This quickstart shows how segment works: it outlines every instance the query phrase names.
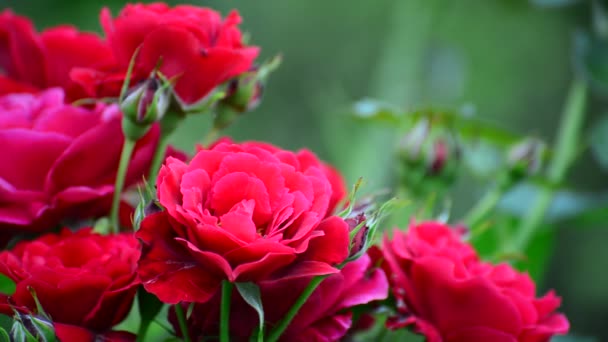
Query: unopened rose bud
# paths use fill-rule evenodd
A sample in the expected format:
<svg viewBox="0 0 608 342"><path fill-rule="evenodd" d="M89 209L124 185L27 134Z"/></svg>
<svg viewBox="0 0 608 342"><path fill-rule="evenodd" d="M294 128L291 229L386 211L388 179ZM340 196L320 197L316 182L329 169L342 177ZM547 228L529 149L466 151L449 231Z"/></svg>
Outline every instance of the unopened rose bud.
<svg viewBox="0 0 608 342"><path fill-rule="evenodd" d="M512 147L508 153L508 165L511 171L512 176L516 178L520 178L532 175L536 173L540 170L542 163L542 158L545 148L545 144L541 140L534 138L528 138Z"/></svg>
<svg viewBox="0 0 608 342"><path fill-rule="evenodd" d="M238 78L231 81L228 86L226 97L221 102L235 111L241 113L253 110L259 105L263 91L263 85L261 81L257 79L257 67L254 70L244 74Z"/></svg>
<svg viewBox="0 0 608 342"><path fill-rule="evenodd" d="M402 179L403 186L414 194L422 195L439 190L446 187L455 179L460 161L459 148L452 136L441 128L433 129L427 119L422 119L401 139L398 148L401 163Z"/></svg>
<svg viewBox="0 0 608 342"><path fill-rule="evenodd" d="M280 64L281 60L281 56L277 56L257 67L253 67L249 71L230 81L226 90L225 96L221 99L217 105L215 113L214 126L215 129L223 129L229 126L237 119L239 115L252 110L258 106L261 100L266 82L269 76Z"/></svg>
<svg viewBox="0 0 608 342"><path fill-rule="evenodd" d="M369 227L365 223L367 219L364 213L360 213L353 217L345 219L345 221L348 225L350 233L354 232L358 228L355 234L351 238L351 246L349 256L353 256L360 252L365 245L367 236L368 235Z"/></svg>
<svg viewBox="0 0 608 342"><path fill-rule="evenodd" d="M48 342L57 340L52 322L44 318L37 316L22 314L17 312L15 318L10 334L12 341L41 341Z"/></svg>
<svg viewBox="0 0 608 342"><path fill-rule="evenodd" d="M153 75L134 88L119 105L123 113L123 128L126 136L135 140L144 135L153 123L161 120L165 114L170 103L170 88L157 76Z"/></svg>

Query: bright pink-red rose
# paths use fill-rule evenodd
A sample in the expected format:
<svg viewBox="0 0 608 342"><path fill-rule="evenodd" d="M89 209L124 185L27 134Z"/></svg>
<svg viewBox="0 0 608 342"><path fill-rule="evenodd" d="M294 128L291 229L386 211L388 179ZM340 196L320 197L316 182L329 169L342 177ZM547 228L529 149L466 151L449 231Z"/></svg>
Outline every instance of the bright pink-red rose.
<svg viewBox="0 0 608 342"><path fill-rule="evenodd" d="M565 334L570 326L565 316L554 311L560 306L560 300L552 291L540 298L535 298L535 284L527 274L519 273L507 264L494 265L481 261L471 246L461 241L460 234L444 224L433 222L425 222L417 225L413 224L407 233L396 230L392 240L385 238L381 248L373 251L376 255L381 254L384 258L383 267L389 276L392 291L396 299L398 315L388 322L389 328L399 328L413 324L415 330L425 335L429 342L473 342L477 341L516 342L533 342L548 341L555 334Z"/></svg>
<svg viewBox="0 0 608 342"><path fill-rule="evenodd" d="M162 2L151 4L127 4L116 18L112 18L109 8L102 9L100 21L117 62L114 68L83 68L73 71L72 77L86 87L93 96L117 96L106 92L121 83L134 52L139 48L132 79L136 82L147 78L160 62L160 71L168 78L177 77L175 91L179 99L186 104L196 103L203 99L220 84L250 69L254 60L258 54L258 48L245 46L238 26L242 20L237 12L232 12L223 20L218 12L209 9L188 5L181 5L171 8Z"/></svg>
<svg viewBox="0 0 608 342"><path fill-rule="evenodd" d="M310 167L320 168L324 173L330 183L332 190L332 194L328 208L327 215L333 214L337 207L340 201L344 200L347 194L347 188L343 177L334 167L318 159L314 153L307 149L301 149L294 154L286 152L291 155L295 155L297 161L289 162L292 164L298 164L300 169L304 170ZM252 141L242 143L242 146L264 149L274 154L281 154L285 152L279 148L269 143ZM221 143L235 143L228 137L222 137L213 145Z"/></svg>
<svg viewBox="0 0 608 342"><path fill-rule="evenodd" d="M29 288L34 291L43 309L52 319L54 324L61 324L75 327L63 327L66 333L85 329L93 333L105 333L125 318L130 309L139 283L136 272L137 262L140 255L139 242L130 234L111 235L105 236L93 233L88 227L75 233L65 229L59 234L46 234L35 240L18 243L12 250L0 252L0 273L16 282L16 291L12 294L3 294L0 298L0 311L5 314L12 315L12 305L19 310L36 314L36 305Z"/></svg>
<svg viewBox="0 0 608 342"><path fill-rule="evenodd" d="M351 326L352 313L351 309L355 306L385 299L388 294L388 282L384 273L381 269L371 267L370 257L365 255L355 261L349 263L338 273L332 275L324 280L310 297L294 318L282 336L280 341L337 341L344 336ZM297 279L284 279L273 281L264 281L259 284L266 322L270 327L282 319L311 280L310 276ZM188 321L190 337L197 341L206 336L215 336L219 335L220 313L220 296L218 292L209 302L195 305L193 312ZM235 289L231 303L230 324L231 339L235 341L248 341L258 324L256 312L243 300ZM170 317L176 331L180 331L173 313ZM183 304L186 308L189 304Z"/></svg>
<svg viewBox="0 0 608 342"><path fill-rule="evenodd" d="M87 96L81 86L73 82L70 78L70 71L75 67L88 68L97 68L115 64L114 58L108 45L97 35L90 33L83 33L70 26L61 26L48 29L38 34L32 24L27 18L15 15L9 9L0 13L0 69L5 73L4 77L12 80L13 86L8 88L8 81L0 81L0 94L6 94L10 92L39 90L54 87L61 87L65 90L68 100L74 100ZM18 88L15 84L21 84Z"/></svg>
<svg viewBox="0 0 608 342"><path fill-rule="evenodd" d="M13 94L0 97L0 157L3 166L0 170L0 236L6 237L16 233L39 232L52 229L62 220L92 217L108 213L123 142L120 113L117 106L107 106L100 104L91 109L64 104L63 92L60 88L43 91L40 95L22 94ZM126 180L127 186L135 184L147 173L158 139L158 127L154 127L137 145L134 156L130 164Z"/></svg>
<svg viewBox="0 0 608 342"><path fill-rule="evenodd" d="M165 210L145 218L137 235L144 243L139 273L145 288L166 303L189 302L205 302L213 296L222 280L237 281L258 281L336 273L334 266L345 260L349 251L348 225L339 217L326 215L334 192L323 168L300 163L297 154L279 149L273 152L253 144L236 144L220 143L208 150L199 150L188 165L170 157L161 169L157 181L159 202Z"/></svg>

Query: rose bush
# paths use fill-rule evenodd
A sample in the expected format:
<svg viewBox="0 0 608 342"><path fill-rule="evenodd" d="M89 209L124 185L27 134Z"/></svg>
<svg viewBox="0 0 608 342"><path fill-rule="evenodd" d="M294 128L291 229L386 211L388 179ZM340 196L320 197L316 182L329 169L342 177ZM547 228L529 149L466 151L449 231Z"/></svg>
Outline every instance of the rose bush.
<svg viewBox="0 0 608 342"><path fill-rule="evenodd" d="M382 269L372 267L369 256L365 255L355 261L347 264L340 272L332 275L323 281L303 306L282 336L281 341L336 341L343 337L351 326L352 307L387 298L388 292L388 282ZM310 277L295 279L282 279L274 281L265 281L260 283L261 297L267 323L272 326L282 319L310 281ZM193 313L188 320L189 336L197 341L206 336L218 336L220 321L220 296L218 292L208 303L194 305ZM231 306L230 327L232 341L248 341L257 326L256 313L235 290ZM180 330L174 315L170 315L170 319L176 331Z"/></svg>
<svg viewBox="0 0 608 342"><path fill-rule="evenodd" d="M139 274L146 289L167 303L188 302L205 302L213 296L222 280L237 281L258 281L336 273L334 266L345 260L349 251L349 238L348 225L341 218L330 215L330 203L334 194L323 165L302 163L296 154L264 145L219 143L208 150L199 150L188 165L170 157L162 168L157 179L158 199L164 211L145 217L137 234L144 244L143 252L139 267Z"/></svg>
<svg viewBox="0 0 608 342"><path fill-rule="evenodd" d="M5 238L18 233L49 231L62 220L91 217L107 214L112 196L118 163L124 139L121 132L121 116L116 106L97 105L92 109L65 105L63 91L57 88L44 91L40 95L22 94L12 94L0 97L0 159L5 167L0 168L0 235ZM148 170L158 139L158 128L154 127L138 144L127 174L126 185L132 185L141 180Z"/></svg>
<svg viewBox="0 0 608 342"><path fill-rule="evenodd" d="M140 254L139 243L131 234L123 234L104 236L93 233L91 229L82 229L75 233L65 229L61 233L44 235L33 241L20 242L12 250L0 252L0 273L14 281L17 287L13 294L1 294L0 299L0 312L9 315L13 313L11 305L23 312L37 313L36 305L30 289L34 291L45 313L51 317L59 335L70 336L82 336L108 333L111 328L123 320L129 312L139 283L136 272L137 262Z"/></svg>
<svg viewBox="0 0 608 342"><path fill-rule="evenodd" d="M176 77L175 92L182 103L190 105L201 101L220 84L250 69L254 60L258 54L258 48L245 46L238 28L241 18L237 12L231 12L223 21L219 13L210 9L187 5L181 5L171 8L162 2L151 4L127 4L116 18L112 18L110 11L106 7L101 14L101 23L117 64L99 68L89 67L74 69L71 75L75 80L86 88L89 94L97 97L116 96L124 79L128 65L137 49L132 81L136 82L146 79L158 65L160 72L168 78Z"/></svg>
<svg viewBox="0 0 608 342"><path fill-rule="evenodd" d="M95 34L80 32L74 27L65 25L48 29L37 33L29 19L16 15L8 9L0 13L0 68L4 73L0 78L0 95L12 92L35 91L53 87L61 87L65 90L68 100L75 100L86 96L83 88L70 79L70 71L75 67L92 68L98 68L110 66L115 64L114 58L110 49L104 40Z"/></svg>
<svg viewBox="0 0 608 342"><path fill-rule="evenodd" d="M389 275L391 289L396 301L397 315L387 324L391 328L399 328L410 325L426 336L429 342L483 341L528 342L548 341L555 334L562 334L568 332L569 324L565 316L554 311L560 306L560 300L552 291L540 298L535 298L535 285L529 276L518 272L507 264L494 265L481 261L471 246L461 241L460 234L446 225L434 221L411 225L407 233L396 230L392 240L385 238L380 249L373 250L375 257L383 260L382 266Z"/></svg>

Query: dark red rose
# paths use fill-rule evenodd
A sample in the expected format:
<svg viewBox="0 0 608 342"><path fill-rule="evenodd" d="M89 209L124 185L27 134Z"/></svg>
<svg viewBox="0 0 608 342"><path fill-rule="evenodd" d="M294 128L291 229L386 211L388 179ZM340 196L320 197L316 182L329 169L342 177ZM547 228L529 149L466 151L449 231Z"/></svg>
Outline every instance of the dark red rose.
<svg viewBox="0 0 608 342"><path fill-rule="evenodd" d="M96 333L85 328L77 326L58 323L53 323L55 334L59 341L64 342L132 342L136 341L136 335L123 331L110 331L102 333Z"/></svg>
<svg viewBox="0 0 608 342"><path fill-rule="evenodd" d="M83 33L70 26L61 26L48 29L39 34L35 30L32 24L27 18L15 15L9 10L5 10L0 15L0 70L4 71L5 77L10 79L15 83L20 83L22 88L32 88L40 90L52 87L63 87L69 100L74 100L87 96L81 86L73 82L70 78L70 71L75 67L90 68L99 68L115 64L114 58L108 45L97 35L90 33ZM0 81L0 94L7 94L11 89Z"/></svg>
<svg viewBox="0 0 608 342"><path fill-rule="evenodd" d="M0 309L1 313L12 315L11 305L24 312L38 313L30 288L34 291L45 313L57 324L72 325L98 333L104 333L123 320L129 312L139 283L136 273L137 261L140 255L139 242L130 234L111 235L105 236L93 233L89 227L74 233L66 229L59 234L46 234L35 240L19 243L10 251L0 252L0 272L17 283L15 293L2 295Z"/></svg>
<svg viewBox="0 0 608 342"><path fill-rule="evenodd" d="M429 342L486 341L534 342L547 341L555 334L565 334L570 326L565 316L554 311L560 306L560 300L552 291L540 298L535 298L535 284L527 274L519 273L507 264L494 265L481 261L472 247L462 241L457 231L440 223L427 222L417 225L413 224L407 233L395 230L393 240L384 239L381 250L377 249L372 253L385 257L382 266L390 277L391 289L396 299L398 315L388 322L389 328L399 328L410 325L426 336Z"/></svg>
<svg viewBox="0 0 608 342"><path fill-rule="evenodd" d="M339 217L327 215L333 192L323 168L299 164L297 154L277 149L274 153L253 144L236 144L220 143L208 150L199 150L188 165L170 157L161 169L157 182L159 200L165 211L145 217L137 235L145 243L139 273L145 288L166 303L189 302L205 302L211 298L222 280L237 281L255 281L336 273L335 265L345 260L349 251L349 238L348 225Z"/></svg>
<svg viewBox="0 0 608 342"><path fill-rule="evenodd" d="M245 46L238 28L241 18L237 12L231 12L223 21L220 14L210 9L187 5L181 5L171 8L162 2L152 4L127 4L116 18L112 18L109 9L102 10L100 21L117 62L116 67L106 68L81 68L73 71L72 77L83 85L95 96L114 96L118 94L107 94L112 89L116 89L116 84L120 84L135 51L139 48L132 80L137 82L147 78L160 62L160 71L168 78L177 77L175 91L179 99L186 104L193 104L202 100L217 86L250 69L254 60L258 54L258 48Z"/></svg>
<svg viewBox="0 0 608 342"><path fill-rule="evenodd" d="M97 105L91 109L65 105L61 88L43 91L40 95L14 94L0 97L0 158L4 166L0 170L0 235L5 236L16 233L39 232L51 229L62 220L91 217L107 214L114 188L114 183L123 142L120 113L116 106ZM126 179L127 186L135 184L147 173L158 139L158 127L154 127L137 145Z"/></svg>
<svg viewBox="0 0 608 342"><path fill-rule="evenodd" d="M338 273L332 275L323 281L300 310L282 336L281 341L336 341L343 337L351 326L352 311L350 309L355 306L385 299L388 294L388 282L384 273L381 269L371 267L370 258L365 255L355 261L349 263ZM267 326L271 327L282 319L310 281L310 277L285 279L264 282L259 283ZM219 332L219 319L220 295L218 292L209 302L202 304L195 304L193 312L188 321L190 337L197 341L204 336L217 336ZM245 302L235 289L231 303L230 324L231 339L235 341L248 341L258 324L256 312ZM175 317L171 312L170 319L176 330L180 331Z"/></svg>

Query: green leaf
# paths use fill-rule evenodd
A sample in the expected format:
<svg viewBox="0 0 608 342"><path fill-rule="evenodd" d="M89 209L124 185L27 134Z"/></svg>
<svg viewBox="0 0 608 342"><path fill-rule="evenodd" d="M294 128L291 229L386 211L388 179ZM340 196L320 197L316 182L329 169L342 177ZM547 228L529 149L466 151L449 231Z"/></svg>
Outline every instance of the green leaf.
<svg viewBox="0 0 608 342"><path fill-rule="evenodd" d="M530 0L531 3L536 6L545 7L561 7L568 6L576 4L580 2L580 0Z"/></svg>
<svg viewBox="0 0 608 342"><path fill-rule="evenodd" d="M14 281L3 274L0 274L0 293L10 295L14 293L16 289L16 286Z"/></svg>
<svg viewBox="0 0 608 342"><path fill-rule="evenodd" d="M387 103L372 99L364 99L355 103L354 108L354 116L360 119L369 120L376 122L381 122L395 124L400 123L403 111Z"/></svg>
<svg viewBox="0 0 608 342"><path fill-rule="evenodd" d="M560 336L556 336L551 339L551 342L600 342L597 338L585 336L581 336L569 334L570 335Z"/></svg>
<svg viewBox="0 0 608 342"><path fill-rule="evenodd" d="M608 115L605 115L597 122L593 126L590 133L590 141L591 151L601 167L606 170L608 170Z"/></svg>
<svg viewBox="0 0 608 342"><path fill-rule="evenodd" d="M141 325L147 328L156 317L163 307L163 303L154 295L149 293L142 287L137 291L138 299L138 306L140 317L141 317L140 330L141 332Z"/></svg>
<svg viewBox="0 0 608 342"><path fill-rule="evenodd" d="M597 208L604 205L608 199L608 193L588 193L580 192L564 188L559 188L555 190L553 198L545 216L547 221L554 221L566 219L573 217L593 208ZM504 196L498 206L502 210L506 212L519 217L523 216L532 205L545 186L552 186L549 184L544 184L526 182L516 186Z"/></svg>
<svg viewBox="0 0 608 342"><path fill-rule="evenodd" d="M579 77L587 81L594 89L604 93L608 92L608 41L592 35L591 33L583 31L577 31L574 37L574 49L573 53L574 61L574 68Z"/></svg>
<svg viewBox="0 0 608 342"><path fill-rule="evenodd" d="M263 341L264 333L264 311L263 307L259 288L256 284L249 282L245 283L235 283L237 289L241 296L251 307L255 309L258 314L259 321L257 341L259 342Z"/></svg>
<svg viewBox="0 0 608 342"><path fill-rule="evenodd" d="M3 342L10 342L10 338L7 332L4 328L0 328L0 341Z"/></svg>

